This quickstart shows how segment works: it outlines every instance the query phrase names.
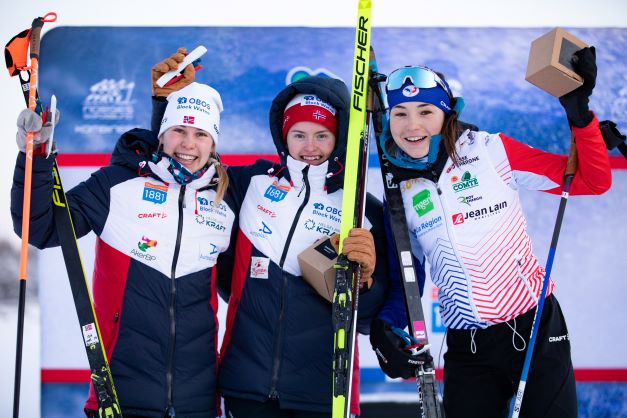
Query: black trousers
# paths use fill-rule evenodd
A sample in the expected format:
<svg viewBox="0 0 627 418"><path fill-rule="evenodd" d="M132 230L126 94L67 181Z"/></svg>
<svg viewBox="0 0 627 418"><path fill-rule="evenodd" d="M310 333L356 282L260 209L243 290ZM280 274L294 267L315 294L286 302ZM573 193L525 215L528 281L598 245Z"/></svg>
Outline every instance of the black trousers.
<svg viewBox="0 0 627 418"><path fill-rule="evenodd" d="M533 309L514 320L479 330L460 330L448 329L446 338L448 349L444 357L444 407L447 418L469 417L486 418L507 418L510 401L517 391L535 313ZM519 417L532 418L577 418L576 390L567 329L564 318L556 298L552 294L545 301ZM514 335L513 327L519 335Z"/></svg>
<svg viewBox="0 0 627 418"><path fill-rule="evenodd" d="M288 409L279 409L279 401L271 400L263 402L231 397L224 397L225 409L225 413L227 418L315 418L328 418L330 414L326 413Z"/></svg>

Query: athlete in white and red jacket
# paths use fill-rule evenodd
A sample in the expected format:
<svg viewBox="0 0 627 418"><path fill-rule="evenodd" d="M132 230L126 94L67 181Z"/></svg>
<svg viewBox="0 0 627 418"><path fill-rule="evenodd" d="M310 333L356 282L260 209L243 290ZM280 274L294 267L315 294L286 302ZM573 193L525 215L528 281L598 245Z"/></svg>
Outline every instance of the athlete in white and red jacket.
<svg viewBox="0 0 627 418"><path fill-rule="evenodd" d="M448 329L445 362L444 408L448 417L494 417L507 415L509 399L514 395L522 368L526 346L545 271L533 253L518 195L519 187L557 194L561 192L567 157L540 151L504 135L460 129L457 119L463 101L453 97L446 82L433 71L424 67L404 67L392 72L387 80L386 91L390 109L389 124L381 138L387 157L396 166L414 257L429 262L432 281L438 288L441 316ZM566 326L550 281L521 416L573 417L577 415L576 393L569 345ZM578 51L578 69L585 81L583 86L560 99L574 132L579 162L569 194L600 194L610 189L611 179L609 160L596 118L588 109L588 98L595 84L596 70L594 47ZM410 369L409 354L384 350L395 337L389 327L404 327L403 303L390 301L372 325L371 341L382 357L400 358L399 363ZM379 358L384 370L389 367Z"/></svg>
<svg viewBox="0 0 627 418"><path fill-rule="evenodd" d="M201 418L217 416L215 398L217 379L217 297L212 276L219 255L229 247L237 215L232 186L227 188L227 174L215 155L222 103L218 92L206 85L195 83L170 95L158 135L148 130L134 129L122 135L115 147L109 165L96 171L87 180L66 192L76 236L81 237L92 231L97 235L93 279L94 305L123 416ZM40 249L60 245L52 208L53 187L52 158L36 155L33 159L32 199L29 242ZM11 211L16 232L21 232L25 154L18 154L11 197ZM24 131L40 131L42 118L25 109L18 120L18 143L24 145ZM97 417L98 403L92 386L84 411Z"/></svg>

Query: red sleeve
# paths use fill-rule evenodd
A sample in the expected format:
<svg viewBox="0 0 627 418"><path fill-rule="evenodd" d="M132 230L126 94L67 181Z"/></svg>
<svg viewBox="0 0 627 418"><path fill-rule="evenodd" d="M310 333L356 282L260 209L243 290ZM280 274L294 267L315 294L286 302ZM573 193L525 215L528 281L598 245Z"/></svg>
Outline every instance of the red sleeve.
<svg viewBox="0 0 627 418"><path fill-rule="evenodd" d="M570 195L599 195L609 190L611 183L611 171L608 154L600 131L598 127L599 121L594 117L591 123L583 128L572 127L575 137L575 142L578 154L578 166L570 188ZM567 162L567 156L548 153L534 148L504 135L500 134L506 154L513 172L531 173L547 177L559 186L542 191L554 194L562 194L563 178Z"/></svg>

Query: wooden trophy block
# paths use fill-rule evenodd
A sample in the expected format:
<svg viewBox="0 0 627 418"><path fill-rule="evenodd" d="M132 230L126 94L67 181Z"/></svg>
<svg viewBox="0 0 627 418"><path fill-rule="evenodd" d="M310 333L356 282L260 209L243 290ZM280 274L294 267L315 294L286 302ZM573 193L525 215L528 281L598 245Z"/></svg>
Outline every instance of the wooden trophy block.
<svg viewBox="0 0 627 418"><path fill-rule="evenodd" d="M561 28L557 27L533 41L531 45L525 79L543 90L556 97L560 97L569 92L574 90L583 84L583 79L572 69L571 58L575 52L588 46L587 44Z"/></svg>

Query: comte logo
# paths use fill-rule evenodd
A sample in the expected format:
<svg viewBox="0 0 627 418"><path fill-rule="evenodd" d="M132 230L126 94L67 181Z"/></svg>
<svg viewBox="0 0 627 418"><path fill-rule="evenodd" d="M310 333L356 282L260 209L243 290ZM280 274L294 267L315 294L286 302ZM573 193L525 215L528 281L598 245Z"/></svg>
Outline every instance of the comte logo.
<svg viewBox="0 0 627 418"><path fill-rule="evenodd" d="M459 213L452 215L452 219L453 225L458 225L464 223L464 217L463 213Z"/></svg>
<svg viewBox="0 0 627 418"><path fill-rule="evenodd" d="M477 178L468 171L463 173L461 178L455 176L451 177L452 187L455 192L460 192L472 188L477 187L479 184Z"/></svg>

